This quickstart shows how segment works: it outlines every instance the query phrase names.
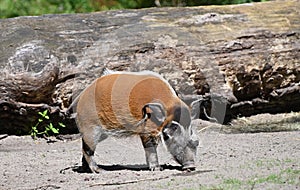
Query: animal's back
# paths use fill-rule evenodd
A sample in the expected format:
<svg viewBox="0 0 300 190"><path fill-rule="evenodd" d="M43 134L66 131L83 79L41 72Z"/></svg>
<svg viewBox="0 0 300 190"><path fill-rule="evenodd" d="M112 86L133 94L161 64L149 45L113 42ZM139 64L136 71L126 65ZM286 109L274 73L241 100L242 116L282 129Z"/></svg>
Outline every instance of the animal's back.
<svg viewBox="0 0 300 190"><path fill-rule="evenodd" d="M163 80L159 77L151 73L139 74L124 73L120 74L111 74L100 78L96 81L95 92L95 103L97 112L103 128L108 129L125 129L139 133L141 129L136 129L135 125L143 116L142 109L147 103L154 102L162 103L166 108L168 110L170 106L179 101L174 91L167 82ZM153 127L153 131L158 127L150 123L149 127Z"/></svg>

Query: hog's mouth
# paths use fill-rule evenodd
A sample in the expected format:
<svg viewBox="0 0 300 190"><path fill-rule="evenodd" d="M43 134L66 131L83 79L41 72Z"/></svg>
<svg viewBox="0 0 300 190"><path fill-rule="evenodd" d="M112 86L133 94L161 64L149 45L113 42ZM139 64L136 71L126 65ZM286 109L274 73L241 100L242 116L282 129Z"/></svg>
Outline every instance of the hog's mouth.
<svg viewBox="0 0 300 190"><path fill-rule="evenodd" d="M194 162L187 162L183 164L182 170L185 171L193 171L197 168L196 167Z"/></svg>
<svg viewBox="0 0 300 190"><path fill-rule="evenodd" d="M187 161L183 163L182 163L181 159L178 159L178 157L175 157L175 160L180 164L181 164L183 172L184 171L194 171L196 169L195 162L193 161Z"/></svg>

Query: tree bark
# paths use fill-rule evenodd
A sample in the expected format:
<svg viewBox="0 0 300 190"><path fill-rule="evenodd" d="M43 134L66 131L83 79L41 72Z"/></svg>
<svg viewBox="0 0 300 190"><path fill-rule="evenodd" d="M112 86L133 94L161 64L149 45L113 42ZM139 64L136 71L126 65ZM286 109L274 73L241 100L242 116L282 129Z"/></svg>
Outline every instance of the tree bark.
<svg viewBox="0 0 300 190"><path fill-rule="evenodd" d="M52 119L43 124L55 123L57 125L60 120L64 119L64 115L60 114L61 110L57 102L53 98L57 85L69 79L74 78L74 74L59 77L59 68L50 64L44 68L42 72L35 75L32 75L28 73L8 74L7 73L6 80L0 80L1 91L0 92L1 97L0 104L0 132L12 134L27 134L36 123L39 116L37 113L48 109ZM66 131L75 130L71 128Z"/></svg>
<svg viewBox="0 0 300 190"><path fill-rule="evenodd" d="M77 131L73 121L62 112L71 104L73 95L77 94L96 78L100 76L104 67L114 70L128 70L133 71L152 70L163 75L181 96L192 95L202 95L211 100L206 103L209 114L214 117L220 122L225 123L238 116L248 116L261 113L280 113L300 110L300 1L273 1L268 2L239 5L176 8L156 8L136 10L123 10L102 12L87 14L57 15L48 15L37 17L23 17L0 20L0 47L1 51L0 64L1 71L0 90L0 133L16 134L18 132L23 134L28 132L38 117L37 112L46 109L50 111L53 122L63 121L67 123L72 122L64 132Z"/></svg>

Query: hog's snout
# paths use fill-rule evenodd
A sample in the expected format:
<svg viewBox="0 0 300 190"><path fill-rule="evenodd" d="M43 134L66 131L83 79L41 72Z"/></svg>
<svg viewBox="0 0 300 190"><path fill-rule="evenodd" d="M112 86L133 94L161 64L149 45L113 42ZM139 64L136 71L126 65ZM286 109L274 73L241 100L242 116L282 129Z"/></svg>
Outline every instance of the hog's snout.
<svg viewBox="0 0 300 190"><path fill-rule="evenodd" d="M193 171L196 169L195 163L191 161L189 162L187 162L183 164L182 170L186 170Z"/></svg>

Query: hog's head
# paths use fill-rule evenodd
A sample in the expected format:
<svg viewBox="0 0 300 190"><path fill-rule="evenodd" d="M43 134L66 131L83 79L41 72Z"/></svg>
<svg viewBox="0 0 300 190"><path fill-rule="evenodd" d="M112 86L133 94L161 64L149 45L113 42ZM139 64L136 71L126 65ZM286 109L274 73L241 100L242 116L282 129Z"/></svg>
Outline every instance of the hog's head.
<svg viewBox="0 0 300 190"><path fill-rule="evenodd" d="M168 150L177 162L182 165L183 170L195 170L195 162L197 147L199 143L197 136L191 125L191 120L192 120L190 112L189 107L182 103L173 107L171 112L170 110L168 115L164 108L161 104L149 104L147 105L153 112L151 119L154 122L158 125L164 125L162 129L162 138ZM170 120L166 118L173 118Z"/></svg>
<svg viewBox="0 0 300 190"><path fill-rule="evenodd" d="M187 106L181 106L174 109L174 115L173 120L164 127L162 133L163 140L169 151L177 162L183 166L183 170L189 169L190 170L195 170L195 162L197 147L199 143L197 136L194 130L191 125L191 116Z"/></svg>

